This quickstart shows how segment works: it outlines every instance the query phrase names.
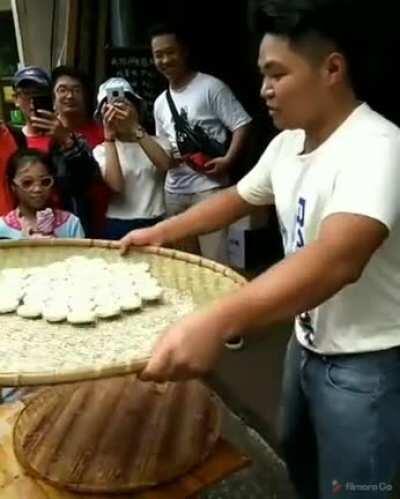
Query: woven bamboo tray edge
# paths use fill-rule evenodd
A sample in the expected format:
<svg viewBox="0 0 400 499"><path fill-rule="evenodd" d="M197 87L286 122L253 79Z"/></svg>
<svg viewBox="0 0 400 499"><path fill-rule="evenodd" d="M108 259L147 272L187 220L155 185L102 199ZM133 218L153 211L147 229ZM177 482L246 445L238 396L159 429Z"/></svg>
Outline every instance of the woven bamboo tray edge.
<svg viewBox="0 0 400 499"><path fill-rule="evenodd" d="M120 364L97 369L77 369L60 373L56 372L12 373L0 373L0 386L13 386L11 387L24 386L48 385L93 380L134 373L144 369L149 360L149 357L144 359L125 364Z"/></svg>
<svg viewBox="0 0 400 499"><path fill-rule="evenodd" d="M46 397L48 393L58 394L53 389L49 388L36 394L23 408L20 412L12 430L13 446L16 458L22 467L33 477L41 480L49 485L61 490L66 490L72 493L83 494L106 494L112 496L131 493L137 494L148 489L150 494L152 486L167 485L177 480L178 477L174 477L161 483L148 479L139 486L132 487L131 485L115 487L112 491L109 486L89 486L84 484L70 483L63 481L56 481L41 475L37 470L26 458L19 446L14 444L18 440L19 421L29 412L30 408L33 404L40 404ZM181 478L192 472L202 465L209 457L217 445L221 440L223 419L223 411L224 403L216 393L208 389L210 402L213 407L213 416L214 420L212 428L209 433L209 438L212 442L208 449L201 455L197 463L187 467L182 473ZM204 384L200 379L199 383Z"/></svg>
<svg viewBox="0 0 400 499"><path fill-rule="evenodd" d="M56 372L37 372L33 373L27 372L20 373L0 372L0 386L33 386L37 385L66 383L110 377L141 371L146 365L150 357L148 357L127 363L98 368L94 367L90 369L77 369L60 373ZM235 271L218 263L200 256L187 253L178 250L154 246L133 247L127 254L128 259L130 253L144 253L157 255L203 267L223 276L239 287L248 281ZM1 259L1 252L10 248L36 248L40 247L93 248L107 249L118 251L120 246L118 242L114 241L91 239L42 239L37 240L5 241L0 244L0 261Z"/></svg>
<svg viewBox="0 0 400 499"><path fill-rule="evenodd" d="M138 246L128 250L127 257L131 251L142 253L147 253L156 254L183 261L204 267L221 274L235 282L242 285L248 282L246 278L230 268L209 259L196 255L173 249L156 246ZM67 239L60 238L56 239L20 240L1 241L0 250L8 248L29 247L91 247L96 248L118 250L120 246L119 242L99 239Z"/></svg>

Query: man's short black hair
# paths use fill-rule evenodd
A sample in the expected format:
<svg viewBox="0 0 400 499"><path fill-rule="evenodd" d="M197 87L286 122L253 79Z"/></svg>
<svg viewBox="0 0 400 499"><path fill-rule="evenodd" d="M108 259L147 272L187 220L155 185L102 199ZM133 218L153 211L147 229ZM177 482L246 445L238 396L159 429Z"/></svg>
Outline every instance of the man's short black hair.
<svg viewBox="0 0 400 499"><path fill-rule="evenodd" d="M53 90L57 83L58 79L65 76L72 78L78 81L82 86L87 93L90 87L87 75L82 71L74 67L65 65L60 65L53 69L51 75Z"/></svg>
<svg viewBox="0 0 400 499"><path fill-rule="evenodd" d="M346 58L349 80L357 94L361 76L360 69L364 62L365 48L371 33L371 24L373 13L372 0L365 0L361 3L354 0L264 0L258 7L255 14L254 27L260 38L266 34L281 36L287 39L292 48L318 58L329 50L339 51Z"/></svg>
<svg viewBox="0 0 400 499"><path fill-rule="evenodd" d="M257 33L261 36L267 33L287 38L291 45L296 47L305 46L310 39L314 44L317 38L328 42L347 56L347 49L351 42L350 35L354 35L357 26L351 23L352 13L355 4L354 0L264 0L256 12L255 25Z"/></svg>
<svg viewBox="0 0 400 499"><path fill-rule="evenodd" d="M149 29L148 34L150 43L154 37L165 35L174 35L178 41L180 43L187 46L189 45L189 37L187 33L183 27L177 24L172 23L168 22L159 23L154 25Z"/></svg>

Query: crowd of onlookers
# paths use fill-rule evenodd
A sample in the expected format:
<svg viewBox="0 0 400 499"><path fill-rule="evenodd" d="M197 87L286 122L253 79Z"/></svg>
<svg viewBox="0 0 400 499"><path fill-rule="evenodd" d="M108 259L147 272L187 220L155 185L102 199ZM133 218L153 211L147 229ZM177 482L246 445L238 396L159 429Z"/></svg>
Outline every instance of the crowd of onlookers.
<svg viewBox="0 0 400 499"><path fill-rule="evenodd" d="M229 172L242 156L248 135L251 119L228 87L217 78L191 68L188 44L175 28L165 25L154 28L151 33L151 48L155 66L168 82L168 90L163 92L154 102L155 136L145 129L143 100L129 82L119 77L110 78L98 87L95 113L91 112L90 86L84 74L72 67L59 66L50 73L40 67L30 66L18 70L14 77L15 103L24 116L25 125L20 127L0 122L0 238L7 239L50 237L90 237L119 239L133 229L151 226L166 218L180 213L229 184ZM199 248L204 256L226 262L226 231L219 231L198 238Z"/></svg>

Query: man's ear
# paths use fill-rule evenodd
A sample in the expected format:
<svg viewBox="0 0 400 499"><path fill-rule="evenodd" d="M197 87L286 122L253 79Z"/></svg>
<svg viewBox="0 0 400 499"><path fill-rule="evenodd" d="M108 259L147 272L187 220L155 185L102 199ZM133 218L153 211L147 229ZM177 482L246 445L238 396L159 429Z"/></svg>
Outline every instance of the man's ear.
<svg viewBox="0 0 400 499"><path fill-rule="evenodd" d="M339 52L331 52L327 57L324 62L323 69L324 78L328 86L336 85L343 82L347 80L348 73L347 68L347 63L345 57Z"/></svg>

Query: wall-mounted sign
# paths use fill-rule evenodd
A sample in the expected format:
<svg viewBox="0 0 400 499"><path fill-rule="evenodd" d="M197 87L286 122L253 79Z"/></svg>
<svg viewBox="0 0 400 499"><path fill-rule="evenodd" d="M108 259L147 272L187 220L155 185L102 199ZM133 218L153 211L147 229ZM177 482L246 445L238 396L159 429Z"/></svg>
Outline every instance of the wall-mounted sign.
<svg viewBox="0 0 400 499"><path fill-rule="evenodd" d="M152 123L153 104L156 98L165 87L165 83L155 68L152 59L151 50L144 48L106 48L106 73L107 77L118 76L127 79L134 89L145 101L145 106L146 118L149 123Z"/></svg>

